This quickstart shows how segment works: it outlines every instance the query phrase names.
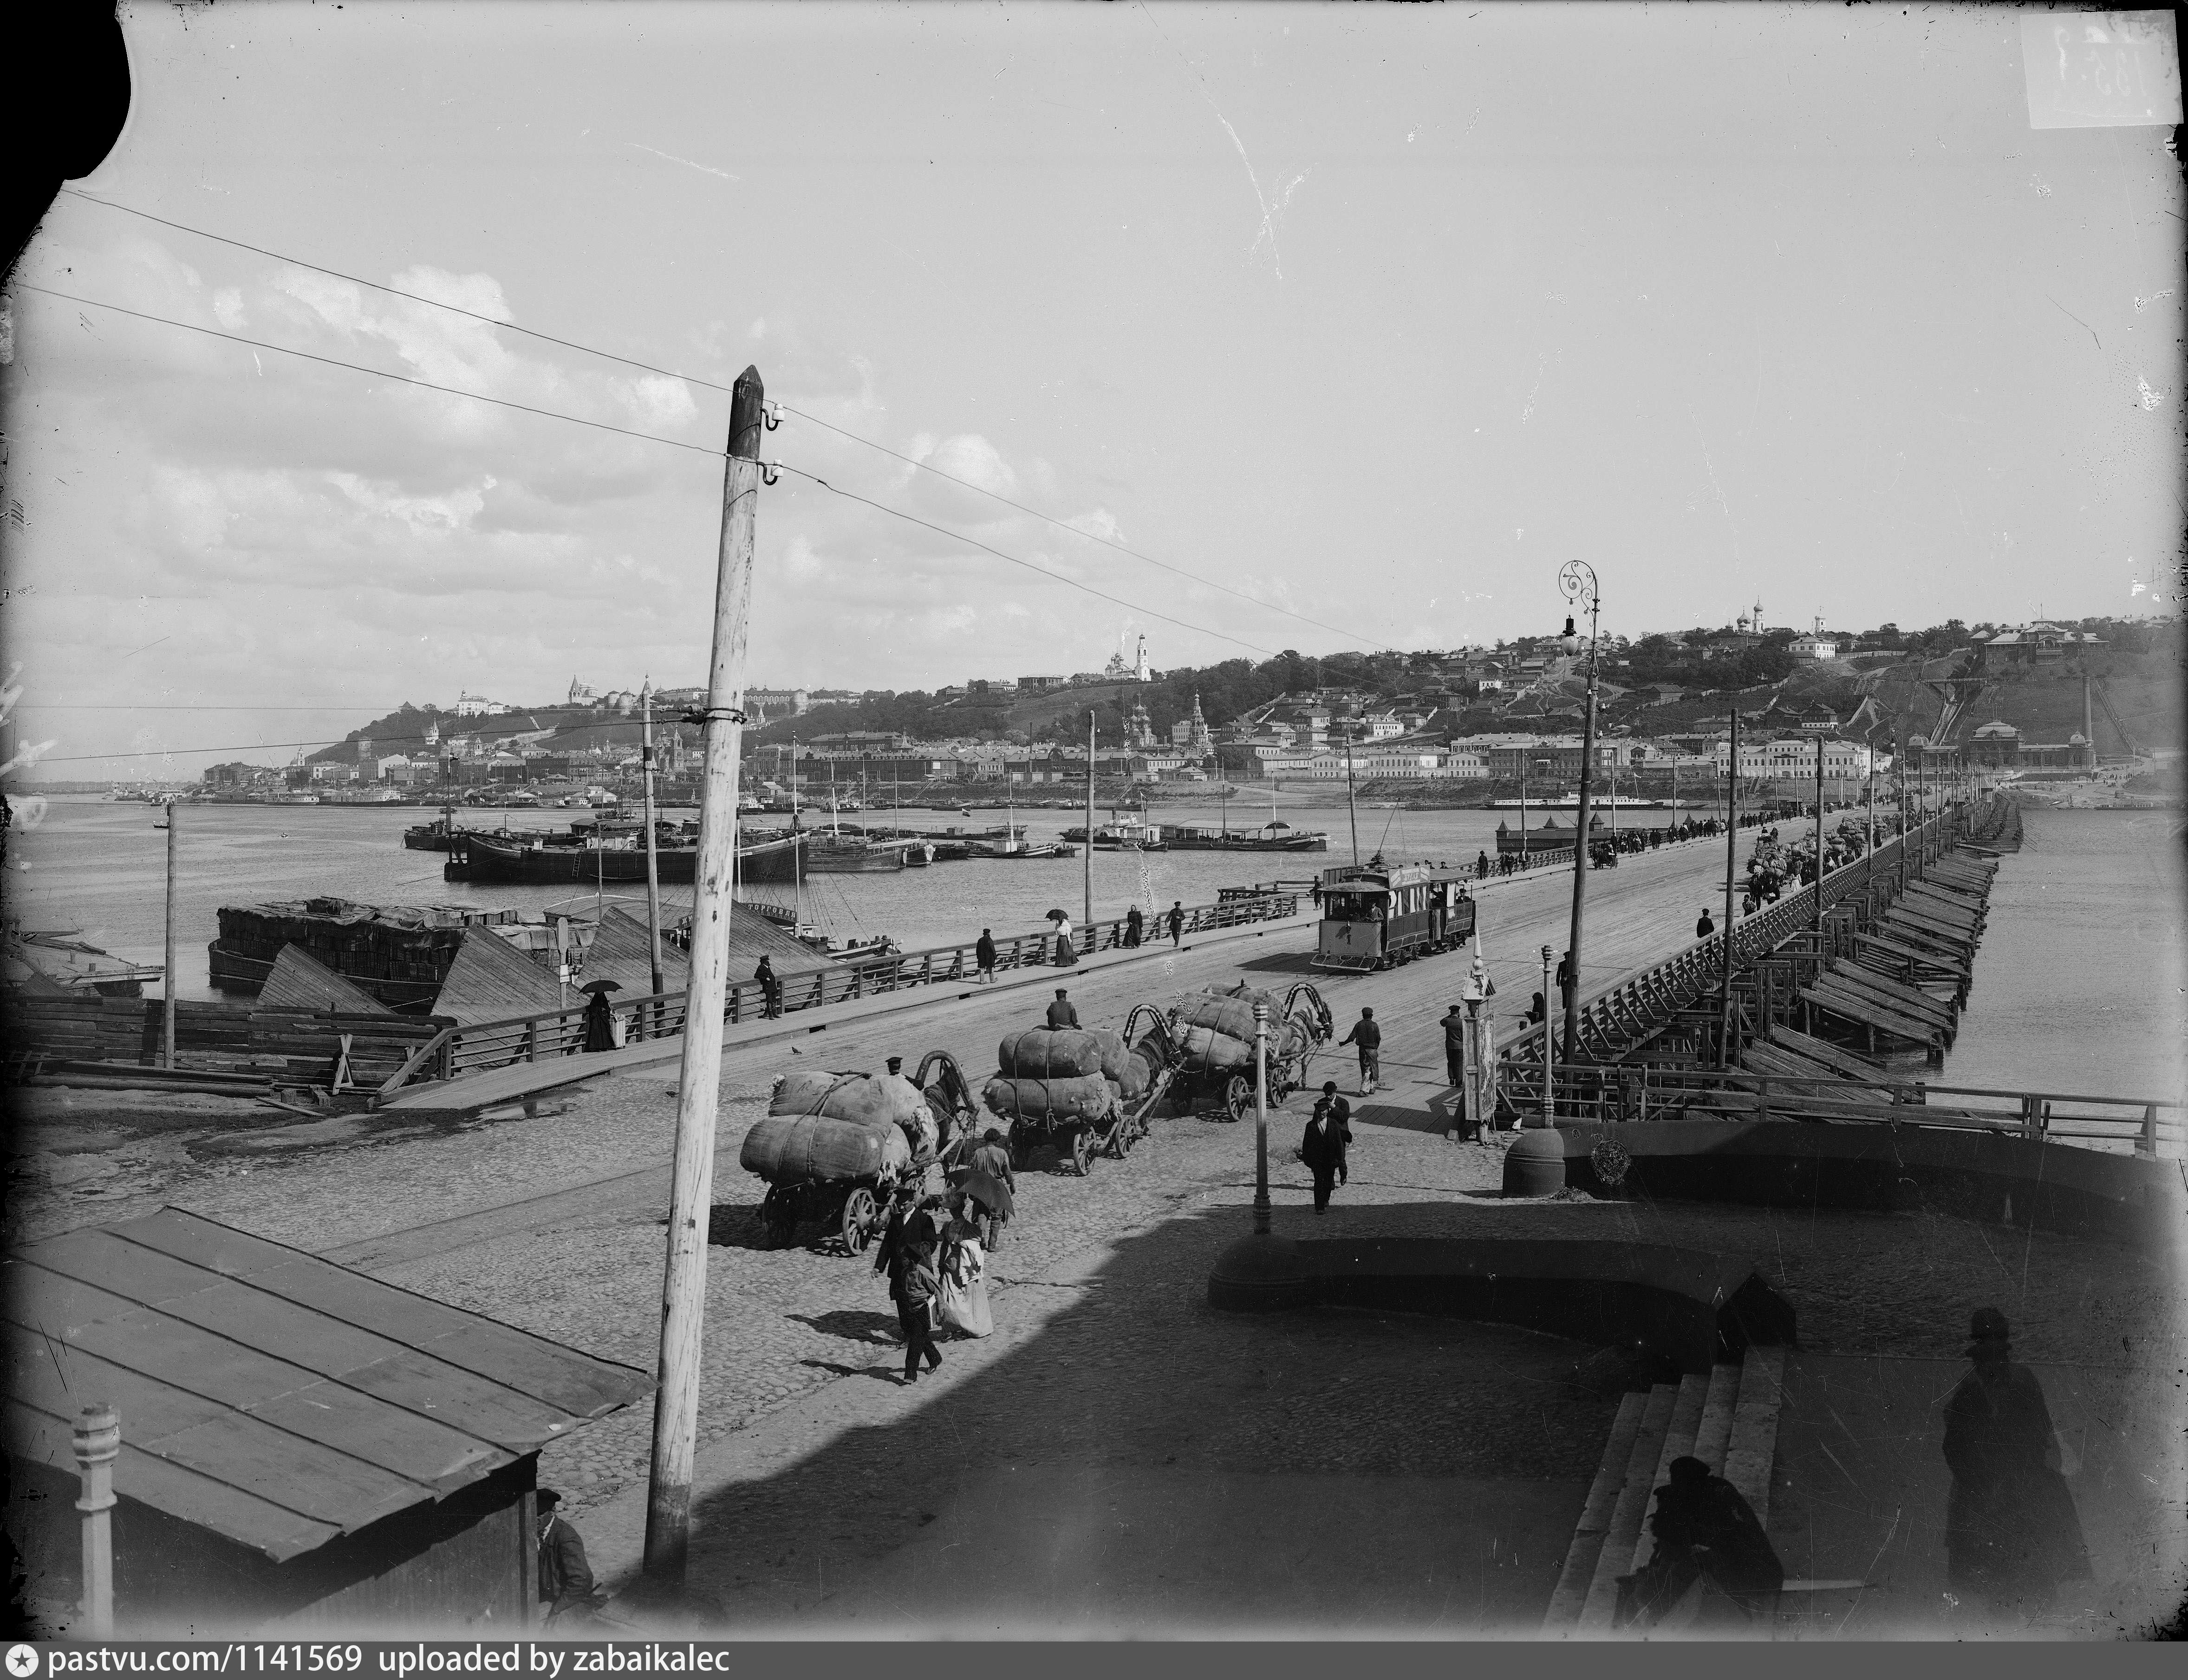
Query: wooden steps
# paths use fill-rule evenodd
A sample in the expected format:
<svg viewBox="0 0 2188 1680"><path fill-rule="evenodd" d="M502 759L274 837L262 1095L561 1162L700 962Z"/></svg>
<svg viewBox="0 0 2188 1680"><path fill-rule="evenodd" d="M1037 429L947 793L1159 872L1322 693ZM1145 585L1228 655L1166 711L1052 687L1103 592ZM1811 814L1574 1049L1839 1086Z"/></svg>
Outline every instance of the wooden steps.
<svg viewBox="0 0 2188 1680"><path fill-rule="evenodd" d="M1655 1543L1646 1525L1655 1491L1667 1480L1670 1463L1682 1456L1697 1457L1738 1487L1766 1525L1784 1368L1783 1350L1751 1347L1741 1364L1719 1364L1710 1373L1624 1397L1543 1622L1548 1637L1604 1637L1612 1633L1620 1579L1645 1564Z"/></svg>

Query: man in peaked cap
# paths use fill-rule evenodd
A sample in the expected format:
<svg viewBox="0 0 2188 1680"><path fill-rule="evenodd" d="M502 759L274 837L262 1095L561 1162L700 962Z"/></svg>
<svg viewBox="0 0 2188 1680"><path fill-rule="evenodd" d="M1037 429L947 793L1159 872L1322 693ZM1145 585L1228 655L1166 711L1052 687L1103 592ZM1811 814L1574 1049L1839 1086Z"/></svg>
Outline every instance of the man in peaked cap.
<svg viewBox="0 0 2188 1680"><path fill-rule="evenodd" d="M587 1623L592 1621L601 1602L581 1539L573 1527L556 1511L562 1497L552 1489L539 1489L534 1497L538 1521L538 1595L549 1624Z"/></svg>
<svg viewBox="0 0 2188 1680"><path fill-rule="evenodd" d="M1948 1587L1954 1598L1993 1615L2033 1615L2047 1610L2061 1581L2091 1578L2073 1498L2060 1470L2061 1452L2040 1383L2033 1371L2010 1361L2010 1326L2000 1310L1986 1306L1972 1314L1965 1355L1974 1366L1946 1401L1943 1451L1953 1478L1946 1523Z"/></svg>

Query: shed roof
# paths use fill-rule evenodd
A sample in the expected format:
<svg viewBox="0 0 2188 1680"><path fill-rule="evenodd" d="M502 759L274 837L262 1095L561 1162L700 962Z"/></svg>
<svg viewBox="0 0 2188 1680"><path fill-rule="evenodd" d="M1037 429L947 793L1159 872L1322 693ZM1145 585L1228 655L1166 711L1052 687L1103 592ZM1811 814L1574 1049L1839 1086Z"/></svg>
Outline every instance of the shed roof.
<svg viewBox="0 0 2188 1680"><path fill-rule="evenodd" d="M564 993L552 972L533 962L519 948L489 929L468 929L435 998L433 1013L467 1026L552 1011L565 1006Z"/></svg>
<svg viewBox="0 0 2188 1680"><path fill-rule="evenodd" d="M115 1492L284 1561L398 1511L439 1499L649 1392L647 1375L376 1281L317 1257L173 1208L115 1226L82 1229L8 1253L0 1280L9 1364L5 1431L8 1452L73 1474L72 1421L87 1404L112 1404L121 1420Z"/></svg>
<svg viewBox="0 0 2188 1680"><path fill-rule="evenodd" d="M313 958L303 947L293 942L282 945L259 994L260 1008L290 1008L346 1014L389 1015L394 1013L369 993Z"/></svg>

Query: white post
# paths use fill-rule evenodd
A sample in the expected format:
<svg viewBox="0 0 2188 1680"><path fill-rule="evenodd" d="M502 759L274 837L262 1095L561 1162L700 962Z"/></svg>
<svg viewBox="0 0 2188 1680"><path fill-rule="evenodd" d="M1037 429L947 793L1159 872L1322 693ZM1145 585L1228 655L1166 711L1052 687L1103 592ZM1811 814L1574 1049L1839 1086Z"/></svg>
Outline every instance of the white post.
<svg viewBox="0 0 2188 1680"><path fill-rule="evenodd" d="M757 369L748 367L735 383L730 428L708 697L704 725L704 777L678 1107L644 1558L645 1576L657 1589L680 1589L685 1572L708 1266L708 1239L732 905L726 892L736 850L742 688L753 574L764 390Z"/></svg>
<svg viewBox="0 0 2188 1680"><path fill-rule="evenodd" d="M73 1429L73 1448L82 1489L76 1507L82 1514L82 1636L95 1639L111 1639L115 1634L111 1514L116 1500L112 1490L112 1473L119 1446L119 1418L110 1406L85 1408Z"/></svg>

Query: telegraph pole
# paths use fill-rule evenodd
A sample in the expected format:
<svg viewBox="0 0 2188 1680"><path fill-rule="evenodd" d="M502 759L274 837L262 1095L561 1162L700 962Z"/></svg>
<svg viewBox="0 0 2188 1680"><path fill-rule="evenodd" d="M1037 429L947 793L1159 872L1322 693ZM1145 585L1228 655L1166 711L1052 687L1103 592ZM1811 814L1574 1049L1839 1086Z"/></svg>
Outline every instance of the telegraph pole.
<svg viewBox="0 0 2188 1680"><path fill-rule="evenodd" d="M660 912L654 795L654 753L651 708L651 685L648 678L642 691L643 726L641 764L642 768L646 861L650 981L652 994L658 998L664 989L660 950ZM656 1005L656 1025L661 1006Z"/></svg>
<svg viewBox="0 0 2188 1680"><path fill-rule="evenodd" d="M727 892L736 851L742 695L753 573L764 387L756 367L748 367L735 383L729 431L708 696L703 716L703 786L675 1139L643 1566L648 1585L671 1593L681 1588L685 1576L708 1262L708 1239L732 905Z"/></svg>
<svg viewBox="0 0 2188 1680"><path fill-rule="evenodd" d="M1737 800L1739 719L1735 702L1731 709L1731 731L1726 812L1727 839L1721 978L1722 992L1718 1063L1719 1069L1728 1068L1732 1026L1732 983L1734 951L1734 941L1737 852Z"/></svg>
<svg viewBox="0 0 2188 1680"><path fill-rule="evenodd" d="M1090 707L1086 809L1086 844L1083 865L1084 893L1082 925L1088 932L1087 936L1091 942L1093 922L1091 903L1091 860L1093 854L1095 787L1096 711Z"/></svg>
<svg viewBox="0 0 2188 1680"><path fill-rule="evenodd" d="M163 1066L171 1071L176 1068L177 978L176 961L177 803L171 798L166 803L166 894L164 968L162 989Z"/></svg>
<svg viewBox="0 0 2188 1680"><path fill-rule="evenodd" d="M1360 862L1357 833L1356 807L1354 803L1354 783L1351 733L1345 735L1345 755L1347 788L1353 865L1356 867Z"/></svg>

